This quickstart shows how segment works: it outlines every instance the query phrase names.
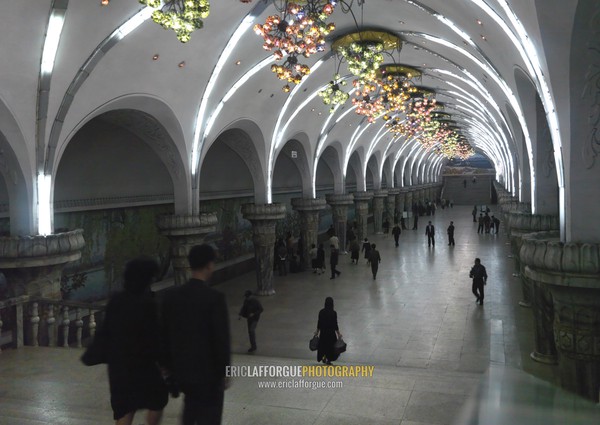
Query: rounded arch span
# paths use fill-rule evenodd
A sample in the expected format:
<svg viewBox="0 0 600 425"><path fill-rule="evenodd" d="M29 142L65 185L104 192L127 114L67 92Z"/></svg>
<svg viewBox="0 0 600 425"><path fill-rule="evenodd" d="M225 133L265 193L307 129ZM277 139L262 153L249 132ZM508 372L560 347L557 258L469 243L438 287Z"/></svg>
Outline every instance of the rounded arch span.
<svg viewBox="0 0 600 425"><path fill-rule="evenodd" d="M11 235L30 235L35 233L34 189L35 176L30 161L26 143L20 127L14 116L4 101L0 97L0 173L5 181L8 198Z"/></svg>
<svg viewBox="0 0 600 425"><path fill-rule="evenodd" d="M155 152L167 169L173 182L175 214L190 214L193 208L192 204L191 181L189 170L189 164L183 131L177 118L170 107L162 101L154 97L142 95L131 95L117 98L99 107L77 125L77 131L72 131L54 153L49 145L48 168L55 177L64 152L73 138L83 127L94 119L101 119L130 132L144 142Z"/></svg>
<svg viewBox="0 0 600 425"><path fill-rule="evenodd" d="M309 138L302 132L299 138L293 138L286 142L278 151L275 158L275 165L273 168L273 189L277 189L280 186L286 184L281 180L286 178L283 174L289 175L288 167L294 169L299 173L300 181L292 184L295 187L300 186L303 197L314 197L312 181L312 168L308 153L305 147L306 145L299 140L304 134L306 143Z"/></svg>
<svg viewBox="0 0 600 425"><path fill-rule="evenodd" d="M185 135L180 122L173 110L165 101L153 95L141 93L132 93L115 98L99 106L87 115L58 142L49 144L45 172L54 175L61 157L70 140L85 124L95 117L114 110L128 110L137 111L149 115L157 121L170 138L168 152L164 152L168 157L173 157L172 161L179 163L179 167L185 174L189 174L190 166L189 155Z"/></svg>
<svg viewBox="0 0 600 425"><path fill-rule="evenodd" d="M223 128L213 140L203 146L200 164L200 169L210 148L218 141L225 141L228 147L241 156L251 172L254 184L255 202L260 204L271 203L271 188L272 176L267 176L266 169L266 142L262 130L253 120L242 118L232 122ZM223 139L223 135L231 136Z"/></svg>
<svg viewBox="0 0 600 425"><path fill-rule="evenodd" d="M370 171L372 176L373 189L377 190L381 189L382 180L381 171L381 160L382 152L378 151L372 154L367 163L367 172Z"/></svg>
<svg viewBox="0 0 600 425"><path fill-rule="evenodd" d="M364 159L361 155L362 152L364 156L364 150L361 146L350 155L346 167L351 167L351 169L347 169L346 175L348 176L351 171L353 171L355 179L357 191L366 191L366 177L364 171L367 167L363 167Z"/></svg>
<svg viewBox="0 0 600 425"><path fill-rule="evenodd" d="M345 193L345 178L342 169L342 147L339 142L335 142L328 145L323 151L319 157L313 175L313 185L315 193L321 183L318 179L322 172L320 170L324 167L328 168L332 174L333 179L334 193L339 194Z"/></svg>
<svg viewBox="0 0 600 425"><path fill-rule="evenodd" d="M383 163L382 170L382 183L385 182L385 188L393 188L397 187L395 180L395 177L392 162L393 164L393 155L389 154L385 159Z"/></svg>

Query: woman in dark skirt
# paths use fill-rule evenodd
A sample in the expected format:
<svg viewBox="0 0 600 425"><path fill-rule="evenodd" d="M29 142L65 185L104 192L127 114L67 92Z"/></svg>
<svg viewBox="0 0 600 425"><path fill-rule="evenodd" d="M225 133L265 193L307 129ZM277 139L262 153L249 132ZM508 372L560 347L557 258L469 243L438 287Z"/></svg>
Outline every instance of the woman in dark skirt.
<svg viewBox="0 0 600 425"><path fill-rule="evenodd" d="M126 266L124 274L124 291L113 296L107 305L104 322L96 337L102 339L106 343L111 404L117 425L131 425L137 410L148 409L147 424L156 425L160 423L162 412L168 401L168 392L158 365L160 351L159 336L159 325L156 305L150 290L150 285L158 271L158 265L153 259L141 258L129 262Z"/></svg>
<svg viewBox="0 0 600 425"><path fill-rule="evenodd" d="M315 335L319 335L319 340L317 352L317 361L329 364L337 359L339 355L335 351L335 344L338 338L343 337L339 331L337 319L337 314L334 308L334 303L333 298L327 297L325 300L325 307L319 312L317 328Z"/></svg>

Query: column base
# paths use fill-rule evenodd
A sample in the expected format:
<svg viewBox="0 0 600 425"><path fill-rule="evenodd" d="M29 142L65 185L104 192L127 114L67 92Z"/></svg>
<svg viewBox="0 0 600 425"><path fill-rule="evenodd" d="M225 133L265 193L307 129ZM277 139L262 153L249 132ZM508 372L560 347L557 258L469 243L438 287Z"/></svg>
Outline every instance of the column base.
<svg viewBox="0 0 600 425"><path fill-rule="evenodd" d="M539 363L550 365L554 365L558 363L557 358L557 356L548 355L539 353L534 351L530 353L530 358L535 361Z"/></svg>

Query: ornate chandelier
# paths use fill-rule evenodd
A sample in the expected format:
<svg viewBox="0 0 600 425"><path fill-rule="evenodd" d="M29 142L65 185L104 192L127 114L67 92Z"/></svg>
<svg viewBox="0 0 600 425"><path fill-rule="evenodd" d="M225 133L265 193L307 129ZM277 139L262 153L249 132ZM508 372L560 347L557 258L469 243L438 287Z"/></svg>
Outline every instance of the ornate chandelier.
<svg viewBox="0 0 600 425"><path fill-rule="evenodd" d="M340 105L345 103L350 96L347 92L342 89L342 87L347 85L346 81L338 74L335 74L333 80L322 90L318 93L322 100L325 105L332 105L329 112L333 113L336 105Z"/></svg>
<svg viewBox="0 0 600 425"><path fill-rule="evenodd" d="M175 32L178 39L183 43L188 42L191 38L191 33L197 29L201 29L203 25L202 19L208 18L210 11L210 5L209 0L139 0L139 3L157 9L152 14L152 20L160 25L165 29L169 29Z"/></svg>
<svg viewBox="0 0 600 425"><path fill-rule="evenodd" d="M264 24L255 24L254 29L255 33L264 39L263 48L269 51L273 51L273 56L276 61L284 61L280 64L274 64L271 68L278 78L289 83L282 88L286 93L291 90L290 84L298 84L302 78L310 73L310 68L298 60L300 56L308 58L315 53L325 51L325 37L335 29L335 23L326 23L334 9L337 2L333 0L299 0L295 2L286 1L274 1L280 14L268 16Z"/></svg>

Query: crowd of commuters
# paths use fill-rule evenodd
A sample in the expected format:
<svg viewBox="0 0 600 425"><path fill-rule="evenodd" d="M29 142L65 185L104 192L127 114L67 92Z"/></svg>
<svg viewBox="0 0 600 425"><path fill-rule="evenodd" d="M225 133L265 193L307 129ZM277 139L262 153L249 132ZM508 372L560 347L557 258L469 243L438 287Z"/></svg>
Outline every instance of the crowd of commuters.
<svg viewBox="0 0 600 425"><path fill-rule="evenodd" d="M187 258L191 269L191 279L186 284L166 291L159 306L149 288L158 272L158 264L150 258L139 258L131 261L125 266L123 291L111 297L107 305L104 320L81 360L88 365L106 363L108 367L111 406L116 425L132 425L137 410L148 410L146 422L151 425L159 425L169 394L175 397L181 392L184 396L182 423L186 425L221 423L225 389L230 385L225 371L230 362L230 341L229 318L224 295L208 285L215 266L216 252L208 244L192 247ZM315 336L318 340L316 347L318 361L329 364L338 359L341 338L333 298L327 296L324 307L319 313ZM294 239L289 232L287 237L278 240L275 247L276 268L282 276L301 269L304 254L302 238ZM356 239L356 225L350 225L347 232L351 263L357 265L362 253L375 281L382 258L376 244L365 237L363 241ZM256 329L264 308L248 289L245 295L238 317L246 319L249 345L248 354L257 351ZM480 210L475 205L472 214L480 233L498 233L500 222L486 206ZM487 273L478 257L469 274L472 281L472 291L478 304L483 305ZM337 268L340 256L340 241L332 227L328 233L329 263L332 280L342 274ZM308 252L313 273L324 274L326 267L325 243L312 244ZM395 216L392 232L396 248L404 226L401 217ZM435 247L436 228L430 219L425 230L429 247ZM455 225L451 220L447 232L449 246L454 246ZM432 206L425 209L422 214L435 215L435 203L431 201ZM422 212L415 207L416 217ZM385 234L390 233L388 222Z"/></svg>

